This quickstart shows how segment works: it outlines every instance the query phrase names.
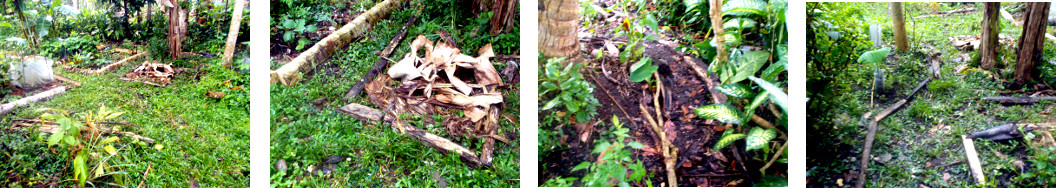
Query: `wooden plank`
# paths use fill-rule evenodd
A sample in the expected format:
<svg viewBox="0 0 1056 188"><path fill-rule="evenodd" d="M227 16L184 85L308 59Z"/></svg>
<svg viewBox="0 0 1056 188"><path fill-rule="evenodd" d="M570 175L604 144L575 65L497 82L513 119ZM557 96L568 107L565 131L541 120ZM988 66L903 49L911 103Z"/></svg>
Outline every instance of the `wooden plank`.
<svg viewBox="0 0 1056 188"><path fill-rule="evenodd" d="M859 177L855 186L857 188L863 188L867 179L866 177L868 173L868 167L871 160L870 156L872 144L875 138L875 134L877 127L878 121L871 121L868 128L868 132L862 156L860 159Z"/></svg>
<svg viewBox="0 0 1056 188"><path fill-rule="evenodd" d="M966 157L969 164L970 170L971 168L973 178L976 180L979 185L985 185L985 177L982 170L978 155L976 151L974 146L974 142L970 139L968 139L966 135L962 135L961 138L965 148Z"/></svg>
<svg viewBox="0 0 1056 188"><path fill-rule="evenodd" d="M416 22L417 16L411 18L404 26L395 36L379 55L381 57L371 69L357 82L353 85L345 95L343 99L347 102L353 97L358 96L361 91L365 88L365 84L373 80L389 63L387 57L389 57L402 40L406 34L408 28Z"/></svg>

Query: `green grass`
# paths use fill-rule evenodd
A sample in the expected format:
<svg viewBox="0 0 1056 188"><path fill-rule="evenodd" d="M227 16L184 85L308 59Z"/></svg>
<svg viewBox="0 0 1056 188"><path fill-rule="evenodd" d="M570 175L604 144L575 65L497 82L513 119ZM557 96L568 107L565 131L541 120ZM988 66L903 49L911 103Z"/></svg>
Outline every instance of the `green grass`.
<svg viewBox="0 0 1056 188"><path fill-rule="evenodd" d="M456 39L464 53L475 56L476 49L488 43L493 43L497 54L515 54L518 47L517 30L496 36L487 35L485 18L472 18L465 16L457 9L432 5L424 14L416 13L414 6L399 8L387 18L380 21L361 39L354 41L344 50L337 52L327 64L319 66L314 75L307 77L294 86L271 85L271 159L272 185L279 187L304 186L342 186L363 187L384 186L407 187L438 187L441 182L433 178L434 173L439 174L448 187L515 187L519 185L519 139L512 139L510 143L497 142L492 167L485 169L470 168L454 155L446 155L394 130L386 124L378 125L357 120L338 113L333 109L348 104L341 100L346 91L380 58L373 52L381 51L412 16L421 15L416 23L409 29L403 42L393 53L392 57L399 57L409 52L409 44L417 35L422 34L434 41L439 40L436 30L446 30ZM408 115L411 124L435 134L448 138L479 153L484 141L458 137L451 137L441 125L423 123L423 119L433 119L442 122L442 117L419 116L413 117ZM318 165L322 159L334 155L352 155L350 162L339 163L333 174L304 176L309 166ZM519 85L514 85L511 90L504 91L506 107L503 114L518 119L519 109ZM502 135L515 138L518 131L518 124L502 119L500 130ZM309 102L323 97L328 105L319 110ZM273 165L280 160L284 160L289 168L286 172L279 172ZM379 109L361 96L352 101ZM447 2L428 2L447 6L454 5ZM282 64L272 63L273 70ZM440 11L449 9L455 12Z"/></svg>
<svg viewBox="0 0 1056 188"><path fill-rule="evenodd" d="M958 35L976 35L980 33L978 25L982 18L980 13L958 14L942 17L931 17L919 19L909 19L923 12L930 11L930 3L906 3L907 30L912 49L922 48L924 43L931 43L943 53L942 77L932 81L927 89L917 94L916 99L899 111L884 119L879 125L873 148L872 157L893 156L887 163L871 162L867 186L876 187L896 187L922 184L935 187L964 187L973 185L960 136L1009 122L1052 122L1056 120L1052 115L1040 114L1054 103L1046 102L1024 106L1006 106L977 100L986 96L1000 96L995 91L1004 90L1003 84L988 78L984 74L974 71L964 74L956 73L955 65L964 64L950 61L959 54L946 37ZM894 103L897 98L869 108L869 89L873 69L870 64L851 64L844 77L833 84L849 84L848 88L834 92L843 94L836 101L851 101L856 104L834 106L828 117L835 117L833 125L832 140L850 146L848 153L840 155L832 162L809 167L810 182L820 185L835 186L838 179L845 178L841 174L859 171L859 159L866 131L860 124L860 117L870 111L875 114ZM1040 178L1035 177L1010 180L1021 175L1013 164L1017 157L1023 157L1025 161L1050 154L1031 152L1033 146L1025 140L1016 140L1009 143L1003 143L979 140L975 143L987 179L993 185L1007 185L1000 182L1016 185L1044 185ZM889 84L897 85L897 93L908 94L927 74L923 57L909 53L899 53L900 58L879 66L888 70L887 78ZM891 28L890 17L886 14L887 3L861 3L866 9L868 22L880 23L888 32ZM1002 34L1017 39L1021 29L1002 19ZM949 10L972 6L982 11L982 4L950 7L945 3L940 3L937 10ZM1013 64L1015 57L1007 48L1002 60ZM999 78L1011 79L1010 70L997 70ZM928 167L929 162L933 165L949 164L961 160L961 164L942 167ZM892 41L889 31L884 38L885 43ZM1026 155L1014 155L1021 150L1027 150ZM950 174L952 179L943 179L944 172ZM1051 60L1052 54L1046 54L1045 61ZM1051 43L1047 43L1045 48L1055 48ZM1012 157L1002 159L997 153ZM1002 6L1014 6L1004 2ZM845 184L853 183L844 179Z"/></svg>
<svg viewBox="0 0 1056 188"><path fill-rule="evenodd" d="M248 74L237 73L218 65L219 58L200 61L209 65L199 82L193 79L193 67L186 73L177 76L168 87L160 88L134 82L125 82L117 79L143 60L137 61L104 75L84 75L56 68L56 73L80 82L82 86L73 88L49 100L18 108L11 113L0 118L0 125L10 126L15 118L33 119L40 115L35 109L46 108L62 109L75 113L93 111L102 106L126 113L113 121L130 122L140 127L126 126L121 128L155 140L155 145L137 144L132 144L123 138L118 147L120 153L116 163L131 165L125 169L131 179L128 186L138 185L149 165L150 171L144 179L148 185L164 187L188 187L193 180L204 186L235 187L248 186L249 177L242 174L249 171L249 129L248 88L232 90L222 85L225 80L232 79L230 87L239 86L248 87ZM39 157L29 157L22 161L9 160L5 157L0 157L0 164L33 164L54 159L63 162L71 160L67 152L56 152L34 153L15 153L15 155L43 155ZM18 143L29 147L46 147L45 137L34 132L21 131L5 132L5 136L24 134L28 135L27 143ZM72 172L67 169L63 172L64 165L26 166L47 173L52 171L63 178L72 178ZM205 96L205 91L225 91L228 97L218 101ZM24 176L40 176L32 171L13 171ZM11 95L2 101L16 100ZM74 182L66 182L61 186L71 186ZM12 182L0 180L5 185ZM159 144L163 149L154 149Z"/></svg>

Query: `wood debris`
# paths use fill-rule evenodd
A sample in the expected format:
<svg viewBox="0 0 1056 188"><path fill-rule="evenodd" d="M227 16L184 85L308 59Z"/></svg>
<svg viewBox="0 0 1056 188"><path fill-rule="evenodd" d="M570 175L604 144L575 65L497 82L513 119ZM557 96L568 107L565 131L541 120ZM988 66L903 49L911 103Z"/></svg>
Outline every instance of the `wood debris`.
<svg viewBox="0 0 1056 188"><path fill-rule="evenodd" d="M164 87L171 83L171 79L174 77L175 72L171 65L149 62L149 61L143 63L137 67L133 68L130 72L125 74L125 77L134 80L139 81L160 87Z"/></svg>

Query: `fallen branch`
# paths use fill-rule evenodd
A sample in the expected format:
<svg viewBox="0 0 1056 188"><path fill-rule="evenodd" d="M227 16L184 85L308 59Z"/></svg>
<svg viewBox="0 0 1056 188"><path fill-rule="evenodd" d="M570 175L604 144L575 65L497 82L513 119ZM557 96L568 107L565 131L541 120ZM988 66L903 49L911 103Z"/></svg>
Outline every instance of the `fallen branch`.
<svg viewBox="0 0 1056 188"><path fill-rule="evenodd" d="M139 82L145 84L151 85L157 87L166 87L166 85L159 84L152 82L148 81L134 80L136 79L126 78L119 78L119 80L133 82Z"/></svg>
<svg viewBox="0 0 1056 188"><path fill-rule="evenodd" d="M714 88L718 86L718 82L714 80L715 76L708 73L705 68L701 67L699 64L704 63L698 59L687 56L684 56L683 59L686 60L686 64L689 64L697 75L699 76L708 89L709 94L711 94L713 101L717 104L721 103L725 103L727 99L726 95Z"/></svg>
<svg viewBox="0 0 1056 188"><path fill-rule="evenodd" d="M137 59L147 56L150 53L146 52L142 52L135 55L126 58L114 63L112 63L96 70L88 70L83 72L83 73L88 74L93 74L98 75L103 74L126 64Z"/></svg>
<svg viewBox="0 0 1056 188"><path fill-rule="evenodd" d="M72 84L73 87L78 87L82 84L81 83L68 78L57 74L53 74L53 77L57 80L68 83Z"/></svg>
<svg viewBox="0 0 1056 188"><path fill-rule="evenodd" d="M966 157L973 176L977 183L981 185L985 185L985 179L977 153L974 146L974 142L970 139L968 139L966 135L962 135L961 138L965 148Z"/></svg>
<svg viewBox="0 0 1056 188"><path fill-rule="evenodd" d="M400 43L406 34L409 27L415 23L417 19L417 16L411 18L395 36L379 55L381 57L371 69L353 85L345 95L343 99L347 102L353 97L358 96L368 82L372 81L390 62L395 62L388 59L388 58Z"/></svg>
<svg viewBox="0 0 1056 188"><path fill-rule="evenodd" d="M1042 101L1056 101L1056 97L986 97L981 100L995 102L1002 104L1016 104L1020 105L1038 103Z"/></svg>
<svg viewBox="0 0 1056 188"><path fill-rule="evenodd" d="M763 166L760 170L761 174L766 174L765 172L783 153L783 152L787 147L788 142L785 142L782 146L774 155L769 161L768 163Z"/></svg>
<svg viewBox="0 0 1056 188"><path fill-rule="evenodd" d="M0 105L0 115L4 115L11 112L14 108L26 105L30 103L42 101L50 98L56 95L61 94L65 92L67 88L64 86L59 86L54 88L44 91L34 95L17 100L16 101Z"/></svg>
<svg viewBox="0 0 1056 188"><path fill-rule="evenodd" d="M470 150L449 140L427 132L407 123L395 119L391 121L391 125L403 133L418 140L423 144L438 150L445 154L455 153L461 157L462 161L473 167L490 166L490 162L483 162ZM341 113L363 121L380 121L383 116L381 111L356 103L352 103L339 108L337 111Z"/></svg>
<svg viewBox="0 0 1056 188"><path fill-rule="evenodd" d="M325 61L331 57L334 53L351 43L352 39L361 37L375 23L386 16L393 11L395 7L400 6L406 0L385 0L377 4L373 7L360 15L337 31L329 35L295 58L290 62L271 72L271 83L277 82L288 86L297 83L300 79L300 73L308 71L317 64Z"/></svg>
<svg viewBox="0 0 1056 188"><path fill-rule="evenodd" d="M860 169L858 181L855 187L858 188L863 188L865 184L867 173L868 175L868 167L871 160L870 155L877 128L877 124L883 119L896 111L913 99L915 94L922 88L930 82L933 77L929 76L914 89L906 98L899 101L877 114L870 123L868 127L868 131L864 147L860 161Z"/></svg>

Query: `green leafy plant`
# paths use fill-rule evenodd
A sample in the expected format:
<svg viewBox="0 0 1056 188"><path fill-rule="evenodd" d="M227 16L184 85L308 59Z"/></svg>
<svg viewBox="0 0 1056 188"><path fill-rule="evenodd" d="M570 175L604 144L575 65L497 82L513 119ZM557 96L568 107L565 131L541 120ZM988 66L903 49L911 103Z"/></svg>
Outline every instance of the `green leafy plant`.
<svg viewBox="0 0 1056 188"><path fill-rule="evenodd" d="M276 29L277 27L283 35L282 37L284 42L285 41L289 42L296 37L304 33L309 32L315 32L317 29L315 25L307 24L305 19L289 19L284 17L280 24L276 25ZM302 37L298 37L296 49L299 50L303 49L307 44L311 42L309 39Z"/></svg>
<svg viewBox="0 0 1056 188"><path fill-rule="evenodd" d="M634 183L640 184L649 182L646 176L646 171L641 161L636 161L631 158L632 153L632 149L639 149L645 146L641 143L634 141L625 142L629 128L623 128L617 117L613 115L612 120L613 125L610 129L612 136L615 136L615 140L611 142L604 140L598 140L591 153L597 155L596 161L586 161L574 167L571 171L587 170L587 173L581 180L584 186L593 187L609 187L616 186L627 187ZM568 181L568 179L555 178L555 181Z"/></svg>
<svg viewBox="0 0 1056 188"><path fill-rule="evenodd" d="M103 137L104 130L109 130L99 125L105 121L118 117L124 113L107 110L104 105L94 112L79 113L80 120L75 120L65 110L47 109L40 109L45 112L40 118L45 121L54 121L59 125L59 129L48 137L47 142L49 146L56 146L66 149L73 158L71 162L74 179L83 187L88 180L104 177L110 177L120 184L129 177L120 168L128 165L115 165L111 160L120 153L113 145L121 140L117 137Z"/></svg>
<svg viewBox="0 0 1056 188"><path fill-rule="evenodd" d="M655 32L659 31L659 25L656 17L649 13L643 13L643 14L632 19L631 18L625 19L620 27L617 27L617 31L613 38L624 36L628 36L628 40L626 44L619 45L617 46L624 49L619 54L620 62L627 63L640 59L646 48L642 43L646 41L653 41L658 40L658 36L646 33L646 29L649 29Z"/></svg>
<svg viewBox="0 0 1056 188"><path fill-rule="evenodd" d="M546 64L539 75L541 75L539 87L540 100L545 102L540 111L549 110L563 105L566 116L572 116L576 122L585 122L589 121L591 117L597 113L594 108L601 105L592 94L594 86L587 82L578 71L582 64L572 63L565 65L561 64L564 58L554 58L546 60Z"/></svg>
<svg viewBox="0 0 1056 188"><path fill-rule="evenodd" d="M658 66L652 65L651 58L645 57L640 59L637 63L633 64L631 68L631 73L629 79L633 82L639 82L649 80L651 81L652 76L654 72L658 69Z"/></svg>

